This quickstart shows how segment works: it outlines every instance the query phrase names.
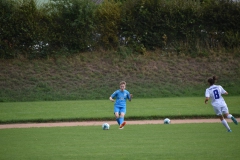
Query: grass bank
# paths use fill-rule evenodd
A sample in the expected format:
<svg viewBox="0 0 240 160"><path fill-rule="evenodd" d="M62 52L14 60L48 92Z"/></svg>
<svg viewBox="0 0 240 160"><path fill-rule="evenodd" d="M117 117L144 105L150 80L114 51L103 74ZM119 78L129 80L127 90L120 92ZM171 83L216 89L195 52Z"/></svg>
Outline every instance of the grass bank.
<svg viewBox="0 0 240 160"><path fill-rule="evenodd" d="M134 98L180 97L203 96L205 91L208 86L206 82L207 78L213 75L219 76L219 83L232 95L240 95L240 91L237 86L240 86L240 57L227 55L223 56L213 55L209 57L198 57L194 58L182 55L177 56L173 55L160 53L158 51L154 52L148 52L143 55L134 55L126 56L108 52L90 52L79 55L75 55L70 57L61 57L44 60L30 60L24 59L0 60L0 102L29 101L48 101L71 100L104 99L112 94L115 90L119 88L119 82L124 79L127 83L127 89L134 94Z"/></svg>

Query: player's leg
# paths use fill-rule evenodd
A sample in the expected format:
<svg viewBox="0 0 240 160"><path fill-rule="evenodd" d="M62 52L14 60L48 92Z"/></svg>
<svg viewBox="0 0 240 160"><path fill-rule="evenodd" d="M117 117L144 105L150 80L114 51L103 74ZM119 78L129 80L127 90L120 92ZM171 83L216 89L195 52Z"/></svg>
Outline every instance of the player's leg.
<svg viewBox="0 0 240 160"><path fill-rule="evenodd" d="M120 110L120 117L119 115L120 127L118 128L122 129L126 124L125 120L124 122L124 117L126 113L126 108L124 107L123 109L123 106Z"/></svg>
<svg viewBox="0 0 240 160"><path fill-rule="evenodd" d="M237 125L238 125L238 122L235 118L235 117L228 113L224 114L224 117L230 119Z"/></svg>
<svg viewBox="0 0 240 160"><path fill-rule="evenodd" d="M236 119L235 120L235 116L234 118L231 114L229 114L228 108L226 105L223 109L223 113L225 118L231 119L237 126L238 124L238 123Z"/></svg>
<svg viewBox="0 0 240 160"><path fill-rule="evenodd" d="M223 125L227 130L229 132L231 132L231 130L227 122L222 115L222 112L221 107L214 106L214 110L217 116L220 120Z"/></svg>
<svg viewBox="0 0 240 160"><path fill-rule="evenodd" d="M114 113L116 120L119 126L121 124L119 118L119 111L120 111L118 107L114 107Z"/></svg>
<svg viewBox="0 0 240 160"><path fill-rule="evenodd" d="M121 128L125 125L124 121L124 114L125 116L124 112L121 112L119 118L119 119L121 126L124 122L124 125L121 127L119 128Z"/></svg>
<svg viewBox="0 0 240 160"><path fill-rule="evenodd" d="M232 132L227 122L223 117L222 115L217 117L221 118L220 119L222 124L224 125L228 132Z"/></svg>

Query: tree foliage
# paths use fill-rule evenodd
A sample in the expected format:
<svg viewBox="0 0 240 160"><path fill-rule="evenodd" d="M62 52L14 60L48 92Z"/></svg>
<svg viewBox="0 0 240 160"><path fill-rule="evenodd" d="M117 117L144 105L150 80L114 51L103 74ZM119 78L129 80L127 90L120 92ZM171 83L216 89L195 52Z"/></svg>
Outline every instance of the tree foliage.
<svg viewBox="0 0 240 160"><path fill-rule="evenodd" d="M90 50L103 48L105 49L118 50L122 47L129 48L132 52L144 54L148 50L152 50L159 48L167 52L174 52L178 54L182 53L186 54L195 55L201 54L205 50L217 50L220 48L239 50L240 44L240 3L232 0L106 0L102 1L84 0L49 0L49 3L39 5L36 0L4 0L0 2L0 58L12 58L22 56L29 58L44 58L44 57L83 52Z"/></svg>

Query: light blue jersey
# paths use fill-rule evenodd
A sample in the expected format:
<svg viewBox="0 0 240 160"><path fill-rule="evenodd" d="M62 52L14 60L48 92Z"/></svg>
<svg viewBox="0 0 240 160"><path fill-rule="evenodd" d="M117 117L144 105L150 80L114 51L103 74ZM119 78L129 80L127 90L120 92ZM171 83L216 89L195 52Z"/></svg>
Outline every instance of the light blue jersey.
<svg viewBox="0 0 240 160"><path fill-rule="evenodd" d="M114 112L122 112L126 113L126 103L127 99L130 100L131 100L130 93L126 90L122 91L119 89L120 90L116 90L111 96L111 97L116 99L115 101L114 108Z"/></svg>

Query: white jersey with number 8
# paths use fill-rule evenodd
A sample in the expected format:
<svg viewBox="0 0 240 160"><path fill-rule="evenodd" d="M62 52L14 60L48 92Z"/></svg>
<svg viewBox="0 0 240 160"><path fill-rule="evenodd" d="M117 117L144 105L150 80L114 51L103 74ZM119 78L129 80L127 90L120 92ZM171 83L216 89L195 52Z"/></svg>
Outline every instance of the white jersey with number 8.
<svg viewBox="0 0 240 160"><path fill-rule="evenodd" d="M210 86L210 87L206 89L205 96L206 97L212 98L211 99L211 104L214 106L226 106L225 100L223 99L222 94L225 94L226 92L223 88L222 86L218 85L214 85Z"/></svg>

